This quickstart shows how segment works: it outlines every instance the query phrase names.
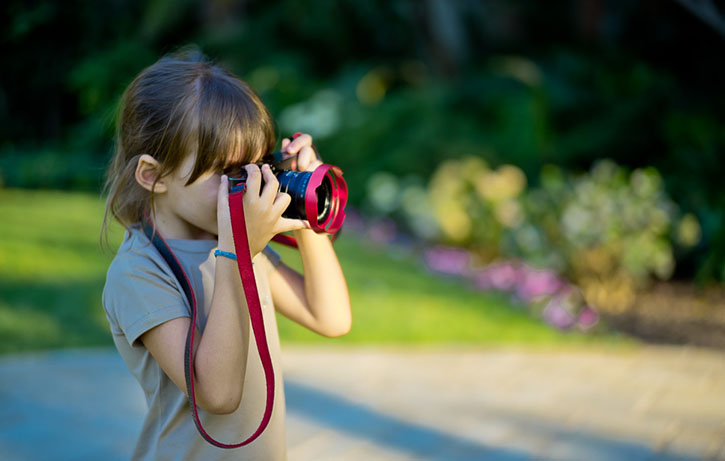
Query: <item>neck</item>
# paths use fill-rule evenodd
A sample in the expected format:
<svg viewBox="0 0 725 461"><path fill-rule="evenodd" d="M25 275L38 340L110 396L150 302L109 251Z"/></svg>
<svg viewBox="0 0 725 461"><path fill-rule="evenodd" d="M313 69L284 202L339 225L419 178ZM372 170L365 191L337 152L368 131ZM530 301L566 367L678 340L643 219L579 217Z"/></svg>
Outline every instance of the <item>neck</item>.
<svg viewBox="0 0 725 461"><path fill-rule="evenodd" d="M150 218L156 230L166 239L201 240L216 240L218 236L193 225L181 219L172 213L165 212L163 208L156 207L151 214Z"/></svg>

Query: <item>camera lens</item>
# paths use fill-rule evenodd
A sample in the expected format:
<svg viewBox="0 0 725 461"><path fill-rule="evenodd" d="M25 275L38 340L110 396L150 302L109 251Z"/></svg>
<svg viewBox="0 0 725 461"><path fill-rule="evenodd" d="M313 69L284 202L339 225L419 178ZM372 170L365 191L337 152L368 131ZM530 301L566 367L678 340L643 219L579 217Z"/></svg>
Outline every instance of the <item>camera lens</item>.
<svg viewBox="0 0 725 461"><path fill-rule="evenodd" d="M313 172L299 172L291 170L279 170L272 164L272 170L279 183L279 191L290 195L292 201L281 216L291 219L300 219L309 221L312 229L316 232L334 233L338 231L345 217L344 208L347 201L347 186L338 167L323 165L324 169ZM238 174L229 176L229 194L245 191L247 175L243 168ZM262 178L261 186L264 187L265 182Z"/></svg>
<svg viewBox="0 0 725 461"><path fill-rule="evenodd" d="M332 189L331 179L326 175L316 191L317 205L318 214L317 221L320 222L325 222L330 212L331 207Z"/></svg>
<svg viewBox="0 0 725 461"><path fill-rule="evenodd" d="M288 208L283 214L284 217L295 219L302 219L309 220L306 211L306 195L312 173L308 172L297 172L286 170L279 173L277 176L280 186L280 191L287 193L291 196L292 200ZM332 184L329 177L325 176L319 187L315 190L317 210L317 222L324 222L330 214L332 198Z"/></svg>

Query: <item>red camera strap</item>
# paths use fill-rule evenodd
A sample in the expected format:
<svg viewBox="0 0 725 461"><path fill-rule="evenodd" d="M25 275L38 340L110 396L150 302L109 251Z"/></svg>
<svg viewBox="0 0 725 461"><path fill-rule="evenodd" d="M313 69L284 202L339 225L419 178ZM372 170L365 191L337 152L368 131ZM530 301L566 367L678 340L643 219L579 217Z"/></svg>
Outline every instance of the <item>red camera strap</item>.
<svg viewBox="0 0 725 461"><path fill-rule="evenodd" d="M192 308L192 317L187 335L184 365L187 389L193 419L200 435L209 443L218 447L228 449L241 447L250 443L259 437L266 428L271 418L273 408L275 391L275 377L265 331L263 316L251 259L243 208L243 190L229 194L229 200L232 228L237 262L250 316L251 325L266 379L266 407L258 429L247 439L234 445L217 441L205 431L200 420L195 400L193 363L194 345L194 326L196 325L197 309L196 299L189 279L175 255L163 238L155 231L147 218L144 223L144 231L169 265L181 285Z"/></svg>

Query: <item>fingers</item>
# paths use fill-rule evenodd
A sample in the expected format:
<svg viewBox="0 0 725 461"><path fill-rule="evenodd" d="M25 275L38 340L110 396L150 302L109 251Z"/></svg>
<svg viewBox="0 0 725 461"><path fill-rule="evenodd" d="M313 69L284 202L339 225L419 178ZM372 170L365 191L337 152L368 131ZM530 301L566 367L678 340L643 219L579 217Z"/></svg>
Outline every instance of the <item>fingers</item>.
<svg viewBox="0 0 725 461"><path fill-rule="evenodd" d="M222 175L218 189L217 202L217 232L220 245L228 246L232 236L231 221L228 195L228 178L226 175Z"/></svg>
<svg viewBox="0 0 725 461"><path fill-rule="evenodd" d="M217 223L225 222L230 220L229 202L228 193L228 178L226 175L222 175L219 186L217 196Z"/></svg>
<svg viewBox="0 0 725 461"><path fill-rule="evenodd" d="M284 218L280 218L277 224L275 229L275 233L281 233L290 231L307 229L311 229L309 222L305 220L294 219Z"/></svg>
<svg viewBox="0 0 725 461"><path fill-rule="evenodd" d="M244 167L247 173L245 198L249 196L258 197L260 193L260 189L262 176L260 170L258 166L254 164L249 164Z"/></svg>
<svg viewBox="0 0 725 461"><path fill-rule="evenodd" d="M282 150L293 155L297 155L297 171L312 171L322 164L321 160L318 153L313 146L312 137L308 134L302 134L292 140L285 138L282 142Z"/></svg>
<svg viewBox="0 0 725 461"><path fill-rule="evenodd" d="M290 195L282 192L278 192L273 204L272 203L271 211L277 216L281 216L289 206L292 199Z"/></svg>
<svg viewBox="0 0 725 461"><path fill-rule="evenodd" d="M225 193L228 197L228 176L225 174L221 176L220 181L218 188L218 198L220 201L222 197Z"/></svg>
<svg viewBox="0 0 725 461"><path fill-rule="evenodd" d="M271 212L278 217L277 223L275 227L275 233L279 233L291 231L311 228L309 222L305 220L284 218L282 215L289 206L292 199L288 193L279 192L272 206Z"/></svg>
<svg viewBox="0 0 725 461"><path fill-rule="evenodd" d="M312 171L323 163L319 160L315 151L311 146L305 146L299 151L297 160L298 170L301 171Z"/></svg>
<svg viewBox="0 0 725 461"><path fill-rule="evenodd" d="M222 210L225 205L228 209L228 175L222 175L221 178L218 189L217 204L217 209Z"/></svg>
<svg viewBox="0 0 725 461"><path fill-rule="evenodd" d="M262 189L261 194L261 198L263 203L272 204L276 197L279 189L279 184L277 179L274 174L273 174L269 165L266 164L262 166L261 172L265 183Z"/></svg>
<svg viewBox="0 0 725 461"><path fill-rule="evenodd" d="M290 142L285 144L283 140L283 148L286 148L286 152L293 154L297 154L304 146L312 146L312 137L308 134L302 134Z"/></svg>

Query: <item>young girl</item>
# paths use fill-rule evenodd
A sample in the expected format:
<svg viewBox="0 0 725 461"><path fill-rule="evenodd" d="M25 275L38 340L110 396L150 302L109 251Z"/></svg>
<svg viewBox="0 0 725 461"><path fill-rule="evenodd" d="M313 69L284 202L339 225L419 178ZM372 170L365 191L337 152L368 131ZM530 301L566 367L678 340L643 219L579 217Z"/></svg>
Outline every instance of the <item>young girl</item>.
<svg viewBox="0 0 725 461"><path fill-rule="evenodd" d="M110 214L126 228L125 238L109 268L102 299L117 349L144 390L149 410L133 454L133 459L284 459L286 455L284 422L285 408L275 311L322 335L333 337L346 334L351 326L350 301L344 276L328 236L313 233L306 221L282 218L291 196L278 192L278 182L268 166L252 165L275 146L273 123L258 96L237 77L208 61L195 50L163 58L140 73L125 91L117 124L117 150L108 172L105 229ZM191 281L198 307L193 360L195 396L204 430L218 441L231 444L245 440L257 429L265 407L265 377L250 327L249 313L236 262L224 255L214 256L215 250L234 252L226 174L246 168L248 187L243 199L249 244L276 381L274 409L268 426L259 438L242 448L227 450L210 445L198 434L187 401L184 365L185 344L191 309L180 284L165 261L140 228L146 218L165 239ZM281 262L279 257L267 244L276 233L294 231L302 258L304 277ZM309 134L281 142L284 151L298 155L298 170L313 171L319 164Z"/></svg>

